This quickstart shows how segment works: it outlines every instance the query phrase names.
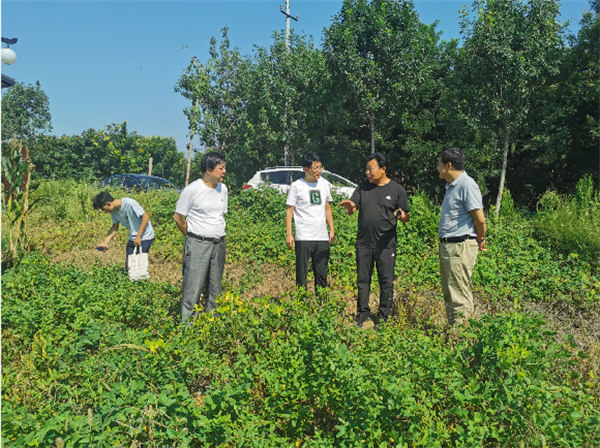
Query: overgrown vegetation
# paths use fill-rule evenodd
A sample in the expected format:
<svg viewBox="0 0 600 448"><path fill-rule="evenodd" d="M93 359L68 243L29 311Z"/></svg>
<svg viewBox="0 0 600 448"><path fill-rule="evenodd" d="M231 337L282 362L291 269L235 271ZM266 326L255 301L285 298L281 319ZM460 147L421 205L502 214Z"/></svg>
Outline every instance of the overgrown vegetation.
<svg viewBox="0 0 600 448"><path fill-rule="evenodd" d="M451 343L444 342L442 324L428 315L408 316L407 296L434 294L440 300L436 236L439 208L421 192L412 195L411 222L400 228L396 286L398 306L391 323L378 332L354 328L349 307L355 291L354 241L357 221L335 206L336 239L330 264L332 287L322 304L310 294L293 291L256 297L249 293L249 284L268 281L262 267L275 263L293 277L293 253L285 246L284 197L273 190L246 191L232 197L227 218L228 259L248 275L247 281L227 285L218 317L202 315L194 327L178 326L179 282L130 283L120 262L113 266L55 262L64 252L88 252L110 226L109 216L91 210L94 187L69 181L44 181L34 195L45 198L30 215L31 243L38 252L18 259L2 276L2 443L7 446L191 446L342 446L405 447L462 446L594 447L600 445L600 389L598 363L585 357L599 354L549 330L541 316L523 312L512 303L570 304L584 313L599 309L600 299L598 264L576 251L563 254L536 230L537 219L506 206L499 219L490 219L489 251L479 257L473 284L482 301L505 304L514 310L482 316ZM153 262L179 262L183 239L172 221L176 192L132 193L150 215L158 237L152 250ZM576 195L563 201L580 200L586 180ZM113 248L121 252L126 231ZM115 198L126 192L114 191Z"/></svg>
<svg viewBox="0 0 600 448"><path fill-rule="evenodd" d="M472 446L595 446L600 442L598 400L590 393L593 377L585 377L573 370L578 358L555 341L539 318L516 313L486 317L472 325L456 346L446 345L438 333L390 325L379 333L367 333L348 325L341 296L332 291L322 306L300 293L249 301L234 292L224 295L218 319L204 314L194 327L179 327L175 321L180 289L173 285L132 283L116 268L83 270L53 265L40 256L28 256L3 277L3 385L3 421L3 443L12 446L55 446L59 438L65 446L156 446Z"/></svg>
<svg viewBox="0 0 600 448"><path fill-rule="evenodd" d="M538 213L535 221L536 231L539 236L552 244L555 248L563 253L579 255L586 260L598 263L600 256L600 201L600 194L594 187L591 175L583 178L577 183L575 195L569 197L550 191L543 196L538 206Z"/></svg>
<svg viewBox="0 0 600 448"><path fill-rule="evenodd" d="M4 243L3 250L4 259L13 260L19 251L28 250L29 246L26 229L27 219L32 204L29 199L30 185L30 178L33 166L28 158L27 149L22 143L16 140L4 145L1 158L2 186L2 194L1 203L3 216L6 221L6 230L9 236L5 239L9 250L4 251Z"/></svg>

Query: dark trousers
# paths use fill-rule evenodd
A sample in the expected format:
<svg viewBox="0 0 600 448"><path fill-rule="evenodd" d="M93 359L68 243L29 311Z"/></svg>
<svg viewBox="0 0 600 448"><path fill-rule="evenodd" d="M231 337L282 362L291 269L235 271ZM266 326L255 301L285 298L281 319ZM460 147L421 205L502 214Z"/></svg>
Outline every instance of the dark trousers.
<svg viewBox="0 0 600 448"><path fill-rule="evenodd" d="M135 249L134 242L133 240L129 240L126 246L126 256L125 267L127 271L128 269L128 259L129 255L133 254ZM152 240L142 240L141 243L141 252L144 253L149 253L149 250L154 240L155 239L150 239Z"/></svg>
<svg viewBox="0 0 600 448"><path fill-rule="evenodd" d="M315 288L318 287L326 288L328 285L327 281L328 269L328 262L330 254L330 245L328 241L295 241L296 267L296 285L307 288L307 278L310 260L312 264L315 281Z"/></svg>
<svg viewBox="0 0 600 448"><path fill-rule="evenodd" d="M356 244L357 281L358 292L357 303L357 316L370 314L369 301L370 287L374 264L376 267L379 280L380 292L380 301L378 317L385 319L391 314L393 302L393 287L396 247L395 243L390 243L386 247L374 248L370 248Z"/></svg>

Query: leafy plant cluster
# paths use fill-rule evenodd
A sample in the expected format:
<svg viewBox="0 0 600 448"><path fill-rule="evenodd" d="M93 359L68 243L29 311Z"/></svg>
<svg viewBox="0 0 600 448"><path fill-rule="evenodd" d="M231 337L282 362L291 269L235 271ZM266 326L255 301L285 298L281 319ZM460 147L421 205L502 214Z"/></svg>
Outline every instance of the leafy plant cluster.
<svg viewBox="0 0 600 448"><path fill-rule="evenodd" d="M571 196L560 195L555 192L549 191L543 196L538 205L538 211L535 221L536 232L542 238L548 241L561 252L568 254L572 253L581 255L584 259L598 262L600 258L600 213L600 192L595 188L591 176L581 178L576 187L576 193Z"/></svg>
<svg viewBox="0 0 600 448"><path fill-rule="evenodd" d="M28 250L29 246L26 229L27 218L31 207L35 204L29 200L30 186L30 178L33 167L27 155L27 148L17 141L14 140L4 146L1 159L2 187L1 208L6 221L8 249L5 253L10 259L14 259L19 251Z"/></svg>
<svg viewBox="0 0 600 448"><path fill-rule="evenodd" d="M68 178L89 181L99 181L114 174L125 173L134 173L147 174L149 170L149 160L152 159L152 174L169 179L177 185L182 185L185 177L185 163L183 154L178 151L173 137L149 136L141 136L135 131L130 131L127 126L127 122L110 124L99 130L90 129L83 131L80 135L66 136L39 136L31 145L31 158L36 167L35 172L42 178L64 179Z"/></svg>
<svg viewBox="0 0 600 448"><path fill-rule="evenodd" d="M578 354L555 341L540 318L519 313L484 317L461 335L458 344L446 344L439 333L390 325L376 333L358 330L345 319L345 301L333 290L322 304L302 292L249 300L232 290L222 297L218 316L203 314L193 326L178 326L179 288L167 283L130 283L122 269L90 267L85 270L51 264L45 257L29 255L3 274L2 441L5 446L139 446L156 447L231 446L432 447L467 446L594 447L600 443L598 399L589 392L597 378L581 376L574 367Z"/></svg>
<svg viewBox="0 0 600 448"><path fill-rule="evenodd" d="M539 223L546 219L543 211L536 216L523 213L508 205L499 218L488 218L488 251L479 255L473 278L474 289L491 302L502 301L509 297L511 301L567 301L583 307L594 306L600 302L600 277L598 259L588 256L574 247L572 252L557 250L539 230ZM262 263L271 263L285 268L292 274L295 258L294 252L288 249L285 242L285 196L272 189L252 189L230 196L227 230L228 261L243 264L256 281L262 277L260 271ZM94 189L87 184L70 181L45 181L36 191L36 197L44 196L31 216L32 242L46 252L55 254L74 249L88 249L105 234L110 226L109 215L90 210ZM405 225L398 225L398 245L396 267L397 291L440 291L437 229L440 209L424 194L417 192L411 196L411 220ZM164 260L180 260L183 238L172 219L178 195L173 191L127 192L111 189L114 197L130 196L136 199L149 214L156 233L153 254ZM356 279L355 242L358 215L347 216L342 208L337 206L341 198L335 197L332 207L337 238L331 248L330 276L336 287L353 291ZM120 231L114 245L125 244L126 232ZM591 216L595 213L593 203L583 206ZM579 235L578 224L568 226L573 235ZM556 238L562 238L567 233L559 230ZM584 222L572 213L573 222ZM578 192L570 202L579 203ZM585 225L593 226L593 220L589 218ZM558 213L558 219L565 220L565 215Z"/></svg>
<svg viewBox="0 0 600 448"><path fill-rule="evenodd" d="M488 252L480 254L473 279L474 288L490 301L501 301L509 297L517 301L568 301L584 307L597 305L600 301L600 276L598 263L579 256L578 252L566 254L555 250L540 238L534 227L534 218L507 206L507 213L498 218L488 218ZM247 260L250 265L267 261L286 267L294 267L294 253L285 246L285 197L272 190L247 190L231 198L230 212L227 220L230 256L236 259ZM405 225L398 225L398 247L396 258L397 289L424 291L439 290L438 227L440 209L424 194L418 192L411 196L411 220ZM355 245L357 222L356 214L350 217L337 204L341 198L337 198L332 205L337 238L331 248L330 273L337 285L351 289L355 287L356 276Z"/></svg>

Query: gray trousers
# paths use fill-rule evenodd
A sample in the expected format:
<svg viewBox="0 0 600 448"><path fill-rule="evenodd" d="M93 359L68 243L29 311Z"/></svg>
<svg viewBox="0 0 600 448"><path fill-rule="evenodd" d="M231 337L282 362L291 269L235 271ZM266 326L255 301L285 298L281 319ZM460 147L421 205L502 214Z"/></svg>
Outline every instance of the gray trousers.
<svg viewBox="0 0 600 448"><path fill-rule="evenodd" d="M198 309L200 305L200 296L204 293L204 301L203 308L204 312L209 312L217 308L217 297L222 293L222 282L226 253L226 244L225 239L218 243L210 241L202 241L187 235L184 246L182 267L183 273L181 312L181 323L185 322L190 318L194 319L198 317Z"/></svg>

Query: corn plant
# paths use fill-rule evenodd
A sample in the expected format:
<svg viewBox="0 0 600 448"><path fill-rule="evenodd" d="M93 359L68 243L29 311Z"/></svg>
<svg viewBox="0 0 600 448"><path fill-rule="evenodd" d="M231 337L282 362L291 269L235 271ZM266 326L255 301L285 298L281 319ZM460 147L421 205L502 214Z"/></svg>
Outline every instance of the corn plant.
<svg viewBox="0 0 600 448"><path fill-rule="evenodd" d="M3 188L2 209L7 221L8 230L9 258L14 259L19 251L29 251L29 244L26 231L26 221L27 215L33 204L29 202L30 179L34 166L29 159L27 148L20 142L13 140L3 150L1 159Z"/></svg>

